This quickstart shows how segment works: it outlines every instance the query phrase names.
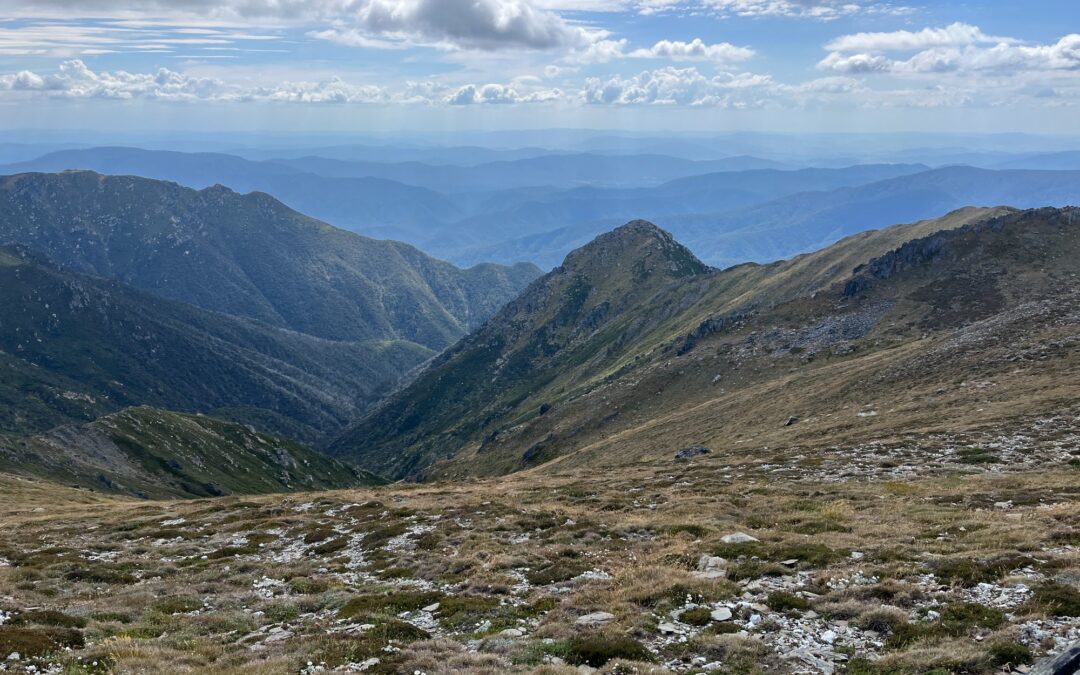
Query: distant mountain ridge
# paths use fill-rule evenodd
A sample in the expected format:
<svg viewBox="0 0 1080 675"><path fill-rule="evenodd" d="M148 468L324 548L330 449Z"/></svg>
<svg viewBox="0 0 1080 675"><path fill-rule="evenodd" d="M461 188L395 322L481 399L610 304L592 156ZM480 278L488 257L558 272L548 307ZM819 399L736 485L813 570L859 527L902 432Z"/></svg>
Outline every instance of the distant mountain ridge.
<svg viewBox="0 0 1080 675"><path fill-rule="evenodd" d="M1080 171L1001 171L960 167L909 172L864 183L853 182L833 189L802 191L724 211L662 214L655 218L707 263L721 268L746 262L772 262L819 249L851 234L900 222L928 219L967 206L988 206L1005 204L1022 208L1033 208L1046 205L1063 206L1080 203ZM471 256L494 260L533 260L543 266L618 224L619 218L604 218L523 236L517 239L476 247L458 260L469 260ZM829 170L806 170L811 175Z"/></svg>

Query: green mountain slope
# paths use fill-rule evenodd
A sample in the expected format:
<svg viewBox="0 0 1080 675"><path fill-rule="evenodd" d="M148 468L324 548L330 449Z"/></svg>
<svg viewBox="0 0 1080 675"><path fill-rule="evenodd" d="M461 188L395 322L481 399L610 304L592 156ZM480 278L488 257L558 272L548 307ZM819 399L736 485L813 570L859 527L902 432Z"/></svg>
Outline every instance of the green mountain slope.
<svg viewBox="0 0 1080 675"><path fill-rule="evenodd" d="M299 214L264 193L238 194L219 186L197 191L160 181L79 171L56 174L23 174L0 178L0 245L24 245L73 270L111 278L160 296L334 340L407 340L438 351L484 321L540 273L532 264L507 267L481 264L466 271L434 259L407 245L364 238Z"/></svg>
<svg viewBox="0 0 1080 675"><path fill-rule="evenodd" d="M413 343L399 341L335 342L158 298L112 281L72 273L10 249L0 253L0 369L0 432L36 432L70 421L94 419L97 415L140 404L182 411L214 413L303 440L313 440L344 425L394 386L403 373L429 358L433 352Z"/></svg>
<svg viewBox="0 0 1080 675"><path fill-rule="evenodd" d="M664 232L646 221L634 221L568 255L563 265L537 281L477 331L438 357L408 388L391 399L390 403L334 443L330 453L363 457L364 465L383 475L406 475L447 454L478 434L495 419L501 419L537 392L554 386L566 372L578 378L604 366L619 349L633 342L648 324L644 314L656 296L674 284L709 275L710 269Z"/></svg>
<svg viewBox="0 0 1080 675"><path fill-rule="evenodd" d="M99 491L148 498L193 497L347 488L378 483L373 476L280 437L258 433L246 427L214 418L181 414L150 408L134 408L100 418L89 424L64 426L30 438L0 437L0 472L19 474Z"/></svg>
<svg viewBox="0 0 1080 675"><path fill-rule="evenodd" d="M332 444L332 452L394 475L411 477L487 475L537 467L593 467L661 457L693 443L757 443L762 438L824 440L875 430L876 415L855 416L861 405L911 392L917 368L883 363L902 346L911 350L904 358L918 359L924 350L1006 309L1024 312L1040 293L1065 294L1076 284L1044 283L1051 257L1061 279L1080 272L1067 255L1075 246L1074 211L998 209L964 209L940 219L857 234L817 253L770 265L744 265L717 272L706 271L645 286L653 289L608 312L598 324L581 313L558 332L578 336L528 353L517 346L540 340L559 324L551 320L576 304L565 286L551 286L561 270L541 279L490 323L441 357L417 379ZM856 268L922 238L937 242L941 232L977 232L977 237L1011 244L988 245L959 261L947 256L929 263L937 277L914 284L893 275L874 282L883 288L855 301L845 291ZM635 248L620 260L591 255L591 244L570 257L615 289L634 284ZM873 385L883 367L907 368L896 385L881 391ZM963 376L950 366L924 379L939 384ZM1045 398L1018 386L1019 411ZM973 374L981 370L976 353L965 366ZM785 427L787 417L814 418ZM1005 341L1020 339L1003 328Z"/></svg>

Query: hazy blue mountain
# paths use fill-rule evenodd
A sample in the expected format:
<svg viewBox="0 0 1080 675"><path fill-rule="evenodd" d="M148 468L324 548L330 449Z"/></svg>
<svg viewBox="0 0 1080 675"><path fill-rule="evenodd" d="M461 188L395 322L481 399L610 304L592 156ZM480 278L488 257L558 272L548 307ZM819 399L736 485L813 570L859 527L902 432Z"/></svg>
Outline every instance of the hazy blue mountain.
<svg viewBox="0 0 1080 675"><path fill-rule="evenodd" d="M923 220L966 206L990 206L1005 205L1020 208L1080 204L1080 171L996 171L964 167L948 167L861 186L792 195L764 204L724 214L672 217L663 222L708 263L721 266L748 261L769 261L788 257L825 246L847 235L896 223Z"/></svg>
<svg viewBox="0 0 1080 675"><path fill-rule="evenodd" d="M1006 169L1051 170L1080 170L1080 151L1064 151L1062 152L1037 154L1020 157L999 163L993 168Z"/></svg>
<svg viewBox="0 0 1080 675"><path fill-rule="evenodd" d="M902 222L922 220L969 205L985 206L1006 205L1027 209L1042 205L1062 206L1080 202L1080 172L1060 171L994 171L963 167L950 167L911 174L858 186L798 193L751 206L710 213L669 213L655 218L708 264L721 267L749 261L762 262L786 258L827 245L848 234ZM529 260L547 268L557 263L568 252L616 226L623 218L613 216L533 233L506 241L476 246L452 256L465 261L474 257L498 261Z"/></svg>
<svg viewBox="0 0 1080 675"><path fill-rule="evenodd" d="M446 192L478 191L522 188L534 186L572 187L583 186L636 188L655 185L677 178L712 172L784 167L779 163L748 156L706 161L694 161L660 154L610 155L577 153L548 155L486 163L473 166L450 166L416 162L400 163L343 161L321 157L307 157L275 160L280 164L319 175L345 177L378 177Z"/></svg>
<svg viewBox="0 0 1080 675"><path fill-rule="evenodd" d="M219 184L240 192L260 191L268 193L297 210L347 229L356 230L371 226L395 226L406 227L451 221L461 216L453 202L434 191L381 178L349 178L320 176L275 162L255 162L231 155L216 153L187 153L119 147L105 147L51 153L33 160L0 167L0 173L51 172L79 169L114 175L130 175L177 182L188 187L201 188Z"/></svg>
<svg viewBox="0 0 1080 675"><path fill-rule="evenodd" d="M271 324L338 341L405 339L433 349L442 349L488 317L540 274L535 266L480 265L466 271L434 259L405 244L368 239L302 215L262 192L242 195L220 186L197 191L168 182L87 172L68 172L59 174L25 174L0 178L0 245L19 244L38 250L70 269L116 279L149 292L216 311L253 318Z"/></svg>
<svg viewBox="0 0 1080 675"><path fill-rule="evenodd" d="M673 215L727 211L767 202L782 196L812 190L825 190L868 183L927 170L925 165L867 165L833 169L810 169L783 171L771 169L711 173L674 180L653 188L629 189L580 188L568 191L539 193L532 199L503 209L467 218L415 243L434 254L459 262L482 260L531 260L546 268L556 265L568 252L618 223L637 216L658 221ZM507 232L515 235L507 240Z"/></svg>
<svg viewBox="0 0 1080 675"><path fill-rule="evenodd" d="M471 166L491 162L516 160L555 154L563 154L567 152L535 147L509 148L503 149L478 146L461 146L350 144L291 148L281 148L266 144L262 146L228 148L228 152L250 159L259 160L283 159L290 160L313 157L344 162L372 162L395 163L420 162L431 165Z"/></svg>

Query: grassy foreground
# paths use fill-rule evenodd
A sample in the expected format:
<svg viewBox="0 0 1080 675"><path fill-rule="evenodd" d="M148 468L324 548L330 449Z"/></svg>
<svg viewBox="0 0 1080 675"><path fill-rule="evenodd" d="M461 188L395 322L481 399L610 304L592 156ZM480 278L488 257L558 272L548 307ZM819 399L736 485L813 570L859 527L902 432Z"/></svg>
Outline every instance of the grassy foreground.
<svg viewBox="0 0 1080 675"><path fill-rule="evenodd" d="M686 461L652 462L593 476L528 472L494 480L454 484L396 485L353 491L163 502L111 500L80 490L4 477L0 510L0 669L8 672L231 673L369 672L374 673L569 673L596 667L606 672L825 673L990 673L1017 668L1080 638L1080 441L1075 410L1010 427L902 438L807 453L795 447L715 452Z"/></svg>

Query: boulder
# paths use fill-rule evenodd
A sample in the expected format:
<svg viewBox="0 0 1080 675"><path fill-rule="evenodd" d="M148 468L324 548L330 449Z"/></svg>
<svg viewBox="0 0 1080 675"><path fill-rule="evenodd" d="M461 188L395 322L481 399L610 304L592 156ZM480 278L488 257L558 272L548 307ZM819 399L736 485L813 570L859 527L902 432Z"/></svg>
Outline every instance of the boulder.
<svg viewBox="0 0 1080 675"><path fill-rule="evenodd" d="M675 458L681 460L691 459L691 458L712 453L710 449L701 445L692 445L682 449L676 453Z"/></svg>
<svg viewBox="0 0 1080 675"><path fill-rule="evenodd" d="M577 618L574 625L585 626L605 625L615 619L614 615L607 612L594 612Z"/></svg>
<svg viewBox="0 0 1080 675"><path fill-rule="evenodd" d="M716 556L702 555L699 560L694 575L699 578L712 579L720 578L725 576L726 561L724 558Z"/></svg>
<svg viewBox="0 0 1080 675"><path fill-rule="evenodd" d="M721 539L722 543L729 544L737 544L757 542L760 540L750 535L741 532L724 535Z"/></svg>
<svg viewBox="0 0 1080 675"><path fill-rule="evenodd" d="M733 617L732 612L729 608L723 607L712 610L711 615L711 620L720 622L729 620Z"/></svg>

